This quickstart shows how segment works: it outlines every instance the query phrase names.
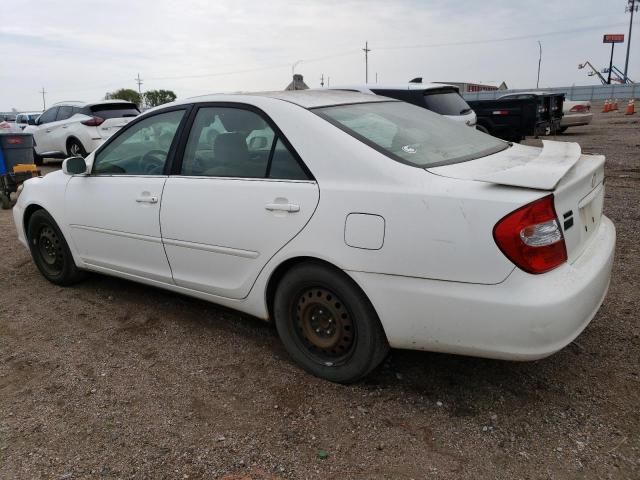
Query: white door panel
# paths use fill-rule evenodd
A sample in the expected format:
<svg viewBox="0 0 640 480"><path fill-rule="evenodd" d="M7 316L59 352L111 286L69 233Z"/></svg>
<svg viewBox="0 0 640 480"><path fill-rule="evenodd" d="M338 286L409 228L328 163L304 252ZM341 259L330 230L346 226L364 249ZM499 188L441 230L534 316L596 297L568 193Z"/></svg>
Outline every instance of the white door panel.
<svg viewBox="0 0 640 480"><path fill-rule="evenodd" d="M230 298L244 298L249 292L260 271L269 259L304 227L314 212L319 198L318 188L316 182L306 182L196 177L170 177L165 185L160 215L163 239L175 281L177 285Z"/></svg>
<svg viewBox="0 0 640 480"><path fill-rule="evenodd" d="M146 277L159 281L172 282L171 272L161 240L159 220L160 200L166 177L118 176L94 176L90 177L76 176L71 179L67 187L65 199L68 222L71 228L72 239L82 258L86 263Z"/></svg>

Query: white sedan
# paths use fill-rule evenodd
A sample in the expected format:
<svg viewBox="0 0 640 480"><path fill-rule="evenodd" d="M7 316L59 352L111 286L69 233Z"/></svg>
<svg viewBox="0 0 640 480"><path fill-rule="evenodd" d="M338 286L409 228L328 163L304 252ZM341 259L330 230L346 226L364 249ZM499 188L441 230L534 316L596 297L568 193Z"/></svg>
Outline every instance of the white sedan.
<svg viewBox="0 0 640 480"><path fill-rule="evenodd" d="M50 282L69 286L90 271L113 275L207 300L274 322L285 347L296 362L313 374L337 382L353 382L365 376L383 360L390 347L426 350L513 360L532 360L548 356L570 343L595 316L608 288L615 246L615 227L602 213L604 194L604 156L583 155L575 143L545 142L543 149L509 144L408 103L352 92L310 90L246 95L216 95L189 99L150 110L131 122L86 159L76 157L65 160L61 171L26 182L13 212L20 241L29 248L39 270Z"/></svg>
<svg viewBox="0 0 640 480"><path fill-rule="evenodd" d="M560 126L560 132L564 132L570 127L587 125L591 123L593 115L591 112L591 102L587 101L577 101L565 100L563 103L563 115Z"/></svg>

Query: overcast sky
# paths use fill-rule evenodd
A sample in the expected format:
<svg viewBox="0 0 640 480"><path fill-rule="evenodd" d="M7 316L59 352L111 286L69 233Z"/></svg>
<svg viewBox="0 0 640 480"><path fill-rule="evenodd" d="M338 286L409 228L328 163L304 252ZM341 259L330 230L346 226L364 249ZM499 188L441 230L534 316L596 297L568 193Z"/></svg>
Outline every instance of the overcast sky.
<svg viewBox="0 0 640 480"><path fill-rule="evenodd" d="M589 85L599 83L576 66L587 59L599 67L608 66L609 46L602 44L602 33L628 33L629 15L623 12L627 0L456 0L266 0L108 0L27 0L3 3L0 25L0 111L42 109L41 87L45 87L47 104L63 100L96 100L104 97L105 92L123 87L138 88L134 80L139 71L144 89L173 89L179 97L221 92L283 89L290 81L293 63L302 60L296 67L310 87L320 87L320 74L330 77L331 85L364 82L364 42L369 41L369 80L383 82L403 82L417 76L434 81L505 82L512 88L535 87L539 38L543 47L541 86ZM640 29L636 20L628 76L640 79ZM623 69L626 44L616 46L614 63Z"/></svg>

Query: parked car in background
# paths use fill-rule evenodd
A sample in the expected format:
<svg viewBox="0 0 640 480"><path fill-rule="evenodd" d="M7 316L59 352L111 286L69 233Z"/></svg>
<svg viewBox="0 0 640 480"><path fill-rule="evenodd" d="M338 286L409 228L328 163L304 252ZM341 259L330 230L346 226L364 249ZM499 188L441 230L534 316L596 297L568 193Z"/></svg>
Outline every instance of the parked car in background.
<svg viewBox="0 0 640 480"><path fill-rule="evenodd" d="M43 112L22 112L17 114L15 122L18 127L23 130L29 125L35 125L36 120Z"/></svg>
<svg viewBox="0 0 640 480"><path fill-rule="evenodd" d="M75 157L64 160L62 170L26 182L13 212L18 235L42 274L54 284L69 285L81 279L83 269L113 275L221 304L275 323L280 338L292 358L311 373L335 382L356 382L381 363L390 347L427 350L512 360L532 360L548 356L572 342L596 314L608 288L615 246L615 227L603 213L605 157L583 154L576 143L544 141L542 148L510 144L409 103L362 93L316 90L203 96L157 107L135 119L86 158Z"/></svg>
<svg viewBox="0 0 640 480"><path fill-rule="evenodd" d="M560 125L559 131L562 132L566 131L570 127L583 126L591 123L593 115L591 112L591 101L577 101L565 100L563 104L563 116Z"/></svg>
<svg viewBox="0 0 640 480"><path fill-rule="evenodd" d="M104 101L87 103L74 101L57 103L49 108L38 117L34 125L29 125L23 130L27 133L32 133L34 138L34 159L36 164L41 165L43 157L55 157L62 158L70 156L84 156L93 151L107 139L140 113L138 107L133 103L120 100L108 100Z"/></svg>
<svg viewBox="0 0 640 480"><path fill-rule="evenodd" d="M541 120L548 122L548 128L547 135L556 133L560 131L560 126L563 115L563 105L565 97L565 93L556 93L541 91L531 91L529 92L518 92L506 94L499 97L499 100L518 99L536 99L538 102L538 108L542 116Z"/></svg>
<svg viewBox="0 0 640 480"><path fill-rule="evenodd" d="M370 94L380 95L404 101L416 105L444 116L454 121L465 124L474 128L476 124L476 114L460 94L458 87L452 85L428 83L422 83L422 78L418 78L406 84L372 84L337 86L329 87L333 90L355 91Z"/></svg>

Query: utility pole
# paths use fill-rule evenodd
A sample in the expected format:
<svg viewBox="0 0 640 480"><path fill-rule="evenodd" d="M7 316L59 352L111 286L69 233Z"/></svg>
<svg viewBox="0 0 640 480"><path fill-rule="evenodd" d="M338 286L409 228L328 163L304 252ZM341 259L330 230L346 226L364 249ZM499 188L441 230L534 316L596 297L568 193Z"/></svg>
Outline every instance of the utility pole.
<svg viewBox="0 0 640 480"><path fill-rule="evenodd" d="M331 77L327 76L327 87L330 87L330 78Z"/></svg>
<svg viewBox="0 0 640 480"><path fill-rule="evenodd" d="M612 42L611 45L611 51L610 62L608 71L608 75L607 84L611 85L611 78L612 70L613 64L612 66L614 50L615 43Z"/></svg>
<svg viewBox="0 0 640 480"><path fill-rule="evenodd" d="M542 52L541 43L542 42L538 41L539 47L539 58L538 69L537 80L536 89L540 88L539 87L540 74L541 66L541 58Z"/></svg>
<svg viewBox="0 0 640 480"><path fill-rule="evenodd" d="M321 77L320 81L321 87L324 87L324 74L322 74Z"/></svg>
<svg viewBox="0 0 640 480"><path fill-rule="evenodd" d="M628 80L628 67L630 50L632 29L634 13L634 11L638 11L638 5L636 5L636 0L627 0L628 4L625 8L625 13L630 12L631 15L630 18L629 32L627 42L627 48L625 64L624 71L624 80L625 84Z"/></svg>
<svg viewBox="0 0 640 480"><path fill-rule="evenodd" d="M45 95L46 93L44 87L43 87L40 93L42 94L43 104L43 113L45 109L46 111L46 104Z"/></svg>
<svg viewBox="0 0 640 480"><path fill-rule="evenodd" d="M363 50L365 53L365 83L368 83L368 54L371 50L368 47L368 41L365 42L365 47Z"/></svg>
<svg viewBox="0 0 640 480"><path fill-rule="evenodd" d="M142 93L141 90L141 86L143 83L142 79L140 78L140 74L138 73L137 77L134 79L136 82L138 86L138 90L140 98L140 107L142 107L143 101Z"/></svg>

